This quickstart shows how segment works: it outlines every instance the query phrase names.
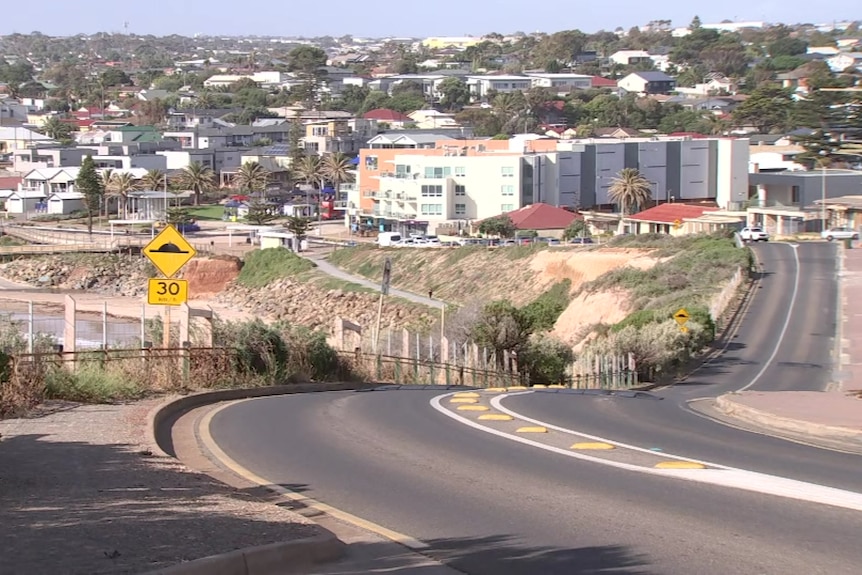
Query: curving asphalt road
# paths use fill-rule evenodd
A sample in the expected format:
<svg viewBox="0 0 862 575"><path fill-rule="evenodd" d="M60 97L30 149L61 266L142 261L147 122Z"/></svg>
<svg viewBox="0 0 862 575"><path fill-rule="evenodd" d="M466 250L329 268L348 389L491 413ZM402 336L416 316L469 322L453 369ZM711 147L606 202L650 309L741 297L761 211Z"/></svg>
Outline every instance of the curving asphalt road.
<svg viewBox="0 0 862 575"><path fill-rule="evenodd" d="M213 438L229 457L266 479L431 545L427 553L468 574L638 574L856 574L862 561L862 548L857 541L862 523L862 512L627 470L563 456L471 428L431 408L429 401L444 392L417 390L293 395L235 403L215 414L209 427ZM649 449L862 493L862 469L858 457L819 449L725 427L687 409L687 400L738 389L823 389L828 382L835 314L834 247L824 244L773 244L756 248L766 273L727 353L681 385L655 393L661 400L537 392L503 397L500 405L530 418Z"/></svg>

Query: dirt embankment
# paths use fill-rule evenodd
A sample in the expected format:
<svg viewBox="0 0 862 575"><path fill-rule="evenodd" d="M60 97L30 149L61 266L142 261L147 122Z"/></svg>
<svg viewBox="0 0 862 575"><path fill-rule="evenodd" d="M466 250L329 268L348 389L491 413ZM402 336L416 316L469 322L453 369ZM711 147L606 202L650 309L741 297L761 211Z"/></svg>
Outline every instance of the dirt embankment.
<svg viewBox="0 0 862 575"><path fill-rule="evenodd" d="M182 270L182 277L189 282L190 298L199 299L214 296L222 292L237 278L242 267L241 259L231 257L206 259L196 258L189 262Z"/></svg>
<svg viewBox="0 0 862 575"><path fill-rule="evenodd" d="M400 289L423 294L433 288L434 296L462 305L474 300L485 301L508 299L517 305L523 305L534 299L554 284L566 280L570 281L572 294L578 293L583 285L623 266L648 269L659 262L648 250L625 248L538 249L527 247L497 249L461 248L450 250L385 250L375 249L339 250L329 260L349 272L376 280L380 279L384 261L387 257L392 259L392 285ZM557 337L573 345L579 343L589 327L598 323L617 323L631 311L628 295L624 291L616 290L609 292L581 293L576 296L558 320L553 332Z"/></svg>

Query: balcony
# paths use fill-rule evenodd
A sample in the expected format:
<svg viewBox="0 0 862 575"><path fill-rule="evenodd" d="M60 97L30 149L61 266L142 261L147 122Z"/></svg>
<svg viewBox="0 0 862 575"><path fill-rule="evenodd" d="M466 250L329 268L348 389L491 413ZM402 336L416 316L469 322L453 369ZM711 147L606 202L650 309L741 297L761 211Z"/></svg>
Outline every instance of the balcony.
<svg viewBox="0 0 862 575"><path fill-rule="evenodd" d="M379 198L379 196L380 192L372 190L366 190L362 192L362 196L366 198Z"/></svg>
<svg viewBox="0 0 862 575"><path fill-rule="evenodd" d="M348 192L355 191L356 189L356 184L354 183L341 183L343 184L339 184L338 189L339 192Z"/></svg>
<svg viewBox="0 0 862 575"><path fill-rule="evenodd" d="M380 178L388 179L409 180L415 180L419 179L420 175L419 174L403 173L385 172L379 174Z"/></svg>

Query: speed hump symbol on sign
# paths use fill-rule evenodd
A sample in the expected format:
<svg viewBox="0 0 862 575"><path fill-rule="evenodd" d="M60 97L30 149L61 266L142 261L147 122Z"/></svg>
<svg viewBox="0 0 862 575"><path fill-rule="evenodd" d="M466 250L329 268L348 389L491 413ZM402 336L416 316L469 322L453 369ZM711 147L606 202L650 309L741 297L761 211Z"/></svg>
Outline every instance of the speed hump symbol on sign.
<svg viewBox="0 0 862 575"><path fill-rule="evenodd" d="M152 278L148 280L147 300L150 305L180 306L188 301L188 281L178 279Z"/></svg>

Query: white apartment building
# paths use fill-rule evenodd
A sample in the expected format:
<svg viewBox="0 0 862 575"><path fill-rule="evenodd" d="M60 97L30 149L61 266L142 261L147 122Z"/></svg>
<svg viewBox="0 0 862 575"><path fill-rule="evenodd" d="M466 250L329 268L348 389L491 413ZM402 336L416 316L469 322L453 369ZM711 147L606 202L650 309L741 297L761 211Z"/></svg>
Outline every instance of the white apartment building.
<svg viewBox="0 0 862 575"><path fill-rule="evenodd" d="M619 140L562 140L549 147L544 144L537 147L524 138L512 138L505 149L485 149L475 141L465 141L463 147L452 140L427 153L399 152L378 158L371 149L364 155L355 188L347 195L352 208L349 215L378 229L417 230L433 233L439 228L460 228L470 223L537 203L582 209L599 208L609 210L615 208L609 192L614 180L624 168L636 168L650 183L653 199L660 202L689 201L714 201L720 208L731 209L743 205L748 198L749 141L745 139L646 138Z"/></svg>
<svg viewBox="0 0 862 575"><path fill-rule="evenodd" d="M532 87L540 87L556 89L560 91L569 91L575 89L590 89L592 86L592 76L579 74L549 73L530 73L525 75L532 79Z"/></svg>
<svg viewBox="0 0 862 575"><path fill-rule="evenodd" d="M460 220L465 222L490 217L519 208L521 179L520 156L510 155L497 157L477 156L472 157L420 156L405 155L396 157L392 172L381 174L381 190L378 194L379 212L383 215L401 219L428 221L428 230L432 233L437 226L448 222Z"/></svg>
<svg viewBox="0 0 862 575"><path fill-rule="evenodd" d="M527 76L515 75L490 75L486 76L469 76L466 81L473 97L480 99L485 98L492 91L499 93L509 93L529 90L533 85L533 78Z"/></svg>

